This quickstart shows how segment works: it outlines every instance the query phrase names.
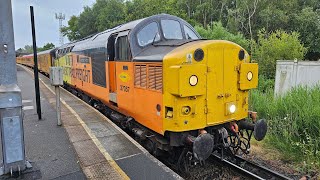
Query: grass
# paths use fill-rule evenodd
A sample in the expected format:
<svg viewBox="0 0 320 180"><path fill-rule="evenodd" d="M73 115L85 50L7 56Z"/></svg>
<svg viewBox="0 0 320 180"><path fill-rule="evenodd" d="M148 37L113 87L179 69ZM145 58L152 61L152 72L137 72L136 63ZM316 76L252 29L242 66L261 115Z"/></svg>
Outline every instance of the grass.
<svg viewBox="0 0 320 180"><path fill-rule="evenodd" d="M320 85L313 88L302 87L298 87L285 94L284 96L278 97L274 97L273 89L267 86L263 88L261 87L250 92L250 103L251 109L258 112L258 116L267 120L268 124L268 134L265 140L265 143L279 150L285 159L294 162L299 165L299 170L303 172L309 172L318 169L319 171L320 163ZM264 83L269 84L268 82L262 82Z"/></svg>

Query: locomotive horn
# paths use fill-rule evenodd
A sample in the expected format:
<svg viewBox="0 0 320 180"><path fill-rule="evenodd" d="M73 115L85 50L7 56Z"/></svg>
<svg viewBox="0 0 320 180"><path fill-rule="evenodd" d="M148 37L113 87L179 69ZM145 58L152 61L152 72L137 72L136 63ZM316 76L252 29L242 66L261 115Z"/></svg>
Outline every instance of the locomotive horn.
<svg viewBox="0 0 320 180"><path fill-rule="evenodd" d="M267 132L267 124L265 120L263 119L261 119L259 120L253 124L249 122L245 121L240 121L238 125L239 127L239 129L243 129L252 130L253 132L253 134L256 140L259 141L263 140Z"/></svg>

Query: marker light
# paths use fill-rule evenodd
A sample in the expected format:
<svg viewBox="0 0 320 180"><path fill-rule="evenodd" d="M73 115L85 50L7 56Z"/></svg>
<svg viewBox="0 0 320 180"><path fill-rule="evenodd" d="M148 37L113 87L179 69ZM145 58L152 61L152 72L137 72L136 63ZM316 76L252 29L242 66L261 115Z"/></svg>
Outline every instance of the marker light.
<svg viewBox="0 0 320 180"><path fill-rule="evenodd" d="M253 77L253 74L250 70L247 74L247 78L250 82L251 81Z"/></svg>
<svg viewBox="0 0 320 180"><path fill-rule="evenodd" d="M198 81L198 77L196 75L192 75L189 79L189 82L191 86L193 86L197 85Z"/></svg>
<svg viewBox="0 0 320 180"><path fill-rule="evenodd" d="M233 103L229 108L230 113L234 113L236 111L236 107Z"/></svg>

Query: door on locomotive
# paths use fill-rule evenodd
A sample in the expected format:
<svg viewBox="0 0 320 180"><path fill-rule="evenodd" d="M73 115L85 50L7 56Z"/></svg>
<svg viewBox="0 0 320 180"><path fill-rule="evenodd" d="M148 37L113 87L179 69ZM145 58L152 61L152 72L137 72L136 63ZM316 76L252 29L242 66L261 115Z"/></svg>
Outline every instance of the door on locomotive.
<svg viewBox="0 0 320 180"><path fill-rule="evenodd" d="M133 65L131 61L130 48L128 39L128 35L129 31L123 31L125 32L120 32L117 37L115 45L116 53L115 59L116 65L116 82L117 104L119 108L126 109L132 109L133 101L133 88L132 90L133 84Z"/></svg>
<svg viewBox="0 0 320 180"><path fill-rule="evenodd" d="M237 53L241 50L229 44L224 45L226 46L222 46L214 45L209 47L208 50L207 69L208 67L207 80L207 108L208 106L207 115L207 124L211 126L224 123L231 120L236 119L237 113L238 104L237 97L237 87L238 73L235 68L237 65Z"/></svg>
<svg viewBox="0 0 320 180"><path fill-rule="evenodd" d="M118 34L112 34L108 39L107 47L108 61L108 69L109 87L109 101L115 103L115 104L117 103L116 84L116 66L114 59L115 61L115 42L117 35Z"/></svg>

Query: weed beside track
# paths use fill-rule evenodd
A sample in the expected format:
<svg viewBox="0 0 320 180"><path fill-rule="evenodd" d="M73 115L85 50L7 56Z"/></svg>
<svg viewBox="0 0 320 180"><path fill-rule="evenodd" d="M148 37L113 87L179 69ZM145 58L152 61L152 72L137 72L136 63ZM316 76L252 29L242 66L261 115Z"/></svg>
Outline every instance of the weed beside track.
<svg viewBox="0 0 320 180"><path fill-rule="evenodd" d="M274 93L271 88L267 89L263 92L258 90L251 91L250 100L251 109L258 112L258 117L267 119L268 125L268 133L265 143L281 151L285 160L296 162L298 170L302 172L309 173L316 171L319 171L320 167L320 92L320 86L315 86L314 88L298 87L293 89L285 95L274 97Z"/></svg>

